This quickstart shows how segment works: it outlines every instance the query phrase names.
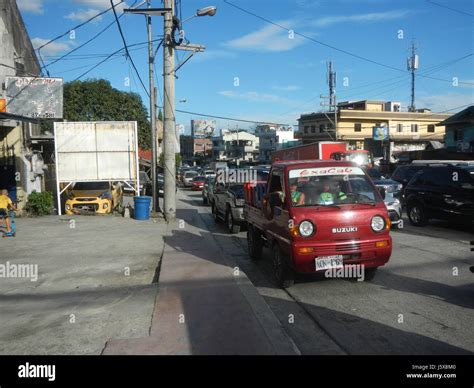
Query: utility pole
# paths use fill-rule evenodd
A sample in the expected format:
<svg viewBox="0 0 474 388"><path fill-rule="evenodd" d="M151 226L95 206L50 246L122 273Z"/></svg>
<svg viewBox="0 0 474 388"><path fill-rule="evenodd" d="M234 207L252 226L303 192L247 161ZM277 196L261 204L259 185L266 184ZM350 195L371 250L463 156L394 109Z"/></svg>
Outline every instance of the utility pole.
<svg viewBox="0 0 474 388"><path fill-rule="evenodd" d="M157 187L156 183L157 177L157 147L156 128L157 130L156 121L156 109L154 77L154 60L152 36L151 16L147 14L148 45L149 65L149 77L150 99L150 120L152 143L152 161L151 170L152 178L151 176L152 184L152 212L156 213L158 207L157 206L158 199L157 194ZM151 6L151 0L146 1L149 9Z"/></svg>
<svg viewBox="0 0 474 388"><path fill-rule="evenodd" d="M416 50L414 42L412 42L411 49L411 56L408 58L407 63L407 69L412 72L411 73L411 100L410 105L408 108L409 112L415 112L416 108L415 107L415 71L418 69L419 65L419 59L418 55L415 54Z"/></svg>
<svg viewBox="0 0 474 388"><path fill-rule="evenodd" d="M324 100L328 100L327 104L323 102L320 105L324 107L328 107L328 113L334 112L334 120L331 120L329 116L323 111L325 115L334 127L335 137L334 141L338 139L337 132L337 106L335 90L336 82L336 72L332 68L332 61L327 62L327 81L329 88L329 96L320 95L320 98ZM330 133L326 131L331 138Z"/></svg>
<svg viewBox="0 0 474 388"><path fill-rule="evenodd" d="M172 34L173 27L174 7L173 0L164 0L164 7L172 10L164 14L164 35L163 48L164 58L163 68L164 86L163 117L164 131L163 135L164 151L164 212L165 218L168 222L176 220L176 191L175 140L175 71L174 44Z"/></svg>

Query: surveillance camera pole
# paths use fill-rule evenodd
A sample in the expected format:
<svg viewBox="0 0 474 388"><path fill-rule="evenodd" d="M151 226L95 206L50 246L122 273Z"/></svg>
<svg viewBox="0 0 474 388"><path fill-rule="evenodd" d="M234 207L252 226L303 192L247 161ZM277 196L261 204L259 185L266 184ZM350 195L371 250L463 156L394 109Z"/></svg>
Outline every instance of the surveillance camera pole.
<svg viewBox="0 0 474 388"><path fill-rule="evenodd" d="M164 41L163 45L164 59L163 69L164 85L163 113L164 131L164 203L163 207L165 218L168 222L175 220L176 216L176 184L175 147L176 136L175 113L175 71L174 48L172 33L174 9L172 0L164 0L164 7L172 10L164 14Z"/></svg>

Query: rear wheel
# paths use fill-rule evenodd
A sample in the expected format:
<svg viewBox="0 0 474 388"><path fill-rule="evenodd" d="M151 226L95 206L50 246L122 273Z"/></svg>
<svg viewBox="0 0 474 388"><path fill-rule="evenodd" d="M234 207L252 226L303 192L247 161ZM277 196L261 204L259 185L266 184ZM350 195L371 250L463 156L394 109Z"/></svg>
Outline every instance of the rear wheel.
<svg viewBox="0 0 474 388"><path fill-rule="evenodd" d="M220 221L217 208L214 202L212 205L212 212L215 223L219 223Z"/></svg>
<svg viewBox="0 0 474 388"><path fill-rule="evenodd" d="M251 225L249 225L247 232L247 238L248 254L251 259L256 260L260 259L262 254L263 246L263 241L260 232Z"/></svg>
<svg viewBox="0 0 474 388"><path fill-rule="evenodd" d="M234 234L236 234L240 232L240 225L236 224L234 219L230 208L228 208L226 214L226 220L227 226L229 233Z"/></svg>
<svg viewBox="0 0 474 388"><path fill-rule="evenodd" d="M427 225L428 222L428 218L424 206L417 202L412 202L414 203L409 203L407 206L407 214L411 224L415 226L423 226Z"/></svg>
<svg viewBox="0 0 474 388"><path fill-rule="evenodd" d="M281 249L276 242L273 247L272 263L273 269L273 275L275 279L277 286L281 288L287 288L291 287L294 283L294 279L295 275L293 269L289 265Z"/></svg>

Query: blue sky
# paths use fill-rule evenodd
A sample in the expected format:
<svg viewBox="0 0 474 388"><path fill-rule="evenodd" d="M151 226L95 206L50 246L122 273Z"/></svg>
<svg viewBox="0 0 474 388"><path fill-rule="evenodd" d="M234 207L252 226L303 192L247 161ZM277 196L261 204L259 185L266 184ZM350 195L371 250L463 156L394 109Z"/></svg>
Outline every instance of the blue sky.
<svg viewBox="0 0 474 388"><path fill-rule="evenodd" d="M314 40L391 67L406 70L406 58L409 54L409 46L414 38L420 60L418 74L440 79L416 77L416 106L443 111L474 102L474 56L455 61L474 52L473 26L474 2L470 0L316 0L228 0L238 6L295 32L293 37L288 31L228 5L222 0L182 0L182 18L190 17L200 6L215 5L219 8L215 17L193 18L184 25L186 37L193 43L204 44L207 48L206 53L197 53L178 71L176 83L177 109L250 120L295 124L299 114L320 110L320 94L327 94L326 75L326 62L332 59L337 75L337 100L378 99L400 101L405 110L409 100L410 86L408 72L398 71L366 61L317 43ZM17 0L34 46L40 45L110 6L110 0ZM51 76L63 77L66 81L73 80L109 54L123 47L117 28L115 24L95 40L66 58L48 67ZM106 78L117 88L141 93L147 107L147 98L124 55L114 57L82 78ZM75 39L65 37L43 48L41 52L46 64L88 40L114 20L111 11L100 18L75 31ZM146 41L145 17L125 14L120 20L128 45ZM146 45L133 47L131 53L144 82L148 86ZM189 120L206 117L177 113L177 122L189 128ZM228 120L218 120L219 127L245 127L249 125ZM162 35L162 17L154 17L154 36ZM162 53L160 49L156 65L159 77L162 72ZM152 0L153 7L161 7L161 0ZM178 59L186 58L184 52L179 52ZM162 88L161 76L157 83ZM127 0L129 6L134 0Z"/></svg>

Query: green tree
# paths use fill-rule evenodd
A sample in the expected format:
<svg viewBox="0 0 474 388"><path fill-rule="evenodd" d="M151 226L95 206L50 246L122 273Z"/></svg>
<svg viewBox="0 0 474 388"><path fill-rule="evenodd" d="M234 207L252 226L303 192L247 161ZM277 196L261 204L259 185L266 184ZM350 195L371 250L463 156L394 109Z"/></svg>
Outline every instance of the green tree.
<svg viewBox="0 0 474 388"><path fill-rule="evenodd" d="M109 81L101 79L91 79L83 81L77 81L69 82L64 85L64 119L71 121L137 121L138 127L138 143L141 148L147 150L151 148L151 133L146 109L141 98L137 93L121 91L112 87Z"/></svg>

